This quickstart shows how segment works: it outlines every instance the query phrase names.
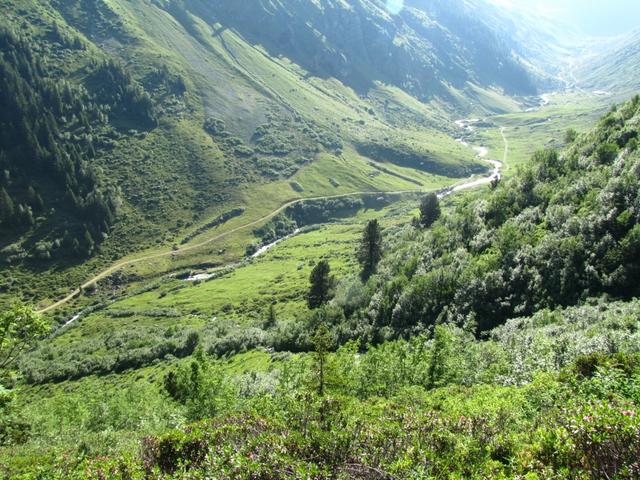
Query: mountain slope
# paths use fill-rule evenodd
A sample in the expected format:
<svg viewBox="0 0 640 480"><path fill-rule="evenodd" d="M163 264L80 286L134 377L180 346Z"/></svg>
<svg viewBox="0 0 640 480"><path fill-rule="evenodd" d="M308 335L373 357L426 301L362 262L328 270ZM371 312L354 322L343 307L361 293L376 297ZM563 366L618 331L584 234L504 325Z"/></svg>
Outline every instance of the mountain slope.
<svg viewBox="0 0 640 480"><path fill-rule="evenodd" d="M87 278L87 273L135 251L171 246L230 210L244 207L246 216L260 217L253 200L265 192L261 209L298 197L366 190L399 190L447 184L447 177L460 178L483 169L472 152L449 137L456 131L449 119L460 112L510 111L518 105L500 92L530 92L534 88L523 66L484 24L474 21L464 8L452 17L441 2L419 2L392 16L377 2L276 2L255 4L241 2L85 0L48 0L44 2L10 0L0 7L8 31L20 31L19 37L37 62L48 63L38 79L61 89L66 83L83 94L79 108L98 114L88 119L70 117L61 134L72 139L91 138L91 159L80 150L76 170L87 172L103 194L89 185L65 205L52 198L63 198L75 180L52 183L47 194L34 184L34 200L15 196L19 183L4 186L14 210L26 211L40 194L50 210L34 212L33 220L15 227L12 219L2 231L2 260L10 265L1 290L33 299L45 297ZM87 202L110 209L95 226L83 217ZM35 117L46 117L48 104L40 102ZM69 142L53 136L56 152ZM468 32L463 30L466 21L474 27ZM310 27L298 18L309 18ZM17 162L5 154L5 162Z"/></svg>
<svg viewBox="0 0 640 480"><path fill-rule="evenodd" d="M449 85L459 89L464 88L466 82L499 87L511 93L533 93L535 89L525 68L521 66L501 38L474 17L464 2L421 1L407 2L397 15L389 12L383 1L373 0L307 2L300 0L282 0L267 3L254 0L248 2L188 0L183 3L185 8L210 22L219 22L222 28L234 29L250 41L264 46L273 57L285 56L316 76L336 78L363 94L378 81L395 85L422 99L445 94ZM177 2L168 2L169 10Z"/></svg>
<svg viewBox="0 0 640 480"><path fill-rule="evenodd" d="M482 331L490 329L513 317L576 304L588 298L603 295L629 299L638 295L640 220L638 204L640 158L638 148L640 117L640 96L610 111L591 132L580 136L562 155L551 149L538 152L520 173L497 187L491 194L459 205L455 213L445 217L416 241L407 243L401 236L396 243L398 247L381 273L377 290L367 310L374 325L401 333L416 332L444 321L462 324L470 322Z"/></svg>
<svg viewBox="0 0 640 480"><path fill-rule="evenodd" d="M599 47L599 53L592 56L577 66L575 74L581 86L585 88L608 91L624 95L628 95L640 89L640 84L637 73L640 66L640 31L636 31Z"/></svg>

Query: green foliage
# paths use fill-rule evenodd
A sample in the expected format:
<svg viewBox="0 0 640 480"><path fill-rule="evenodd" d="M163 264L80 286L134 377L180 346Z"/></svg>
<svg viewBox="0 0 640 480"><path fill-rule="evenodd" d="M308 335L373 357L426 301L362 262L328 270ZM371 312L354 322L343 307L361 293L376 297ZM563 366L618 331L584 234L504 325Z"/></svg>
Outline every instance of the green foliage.
<svg viewBox="0 0 640 480"><path fill-rule="evenodd" d="M276 216L263 226L255 230L254 229L254 234L260 238L261 246L268 245L293 233L297 228L297 223L285 215L281 214Z"/></svg>
<svg viewBox="0 0 640 480"><path fill-rule="evenodd" d="M253 278L245 285L228 275L223 306L213 291L179 287L185 296L173 296L173 284L131 301L126 308L92 317L82 329L57 331L57 341L37 348L20 362L29 382L47 384L29 388L30 398L0 404L0 435L26 439L12 416L21 406L35 429L27 445L0 451L7 476L74 478L573 478L638 476L638 359L624 352L638 351L638 303L585 303L590 295L615 294L627 300L637 293L639 239L637 185L638 158L632 143L637 137L637 103L612 110L596 131L581 137L563 155L551 150L535 154L532 164L481 200L454 199L454 209L424 232L398 225L388 230L386 258L375 262L378 274L365 286L354 276L353 239L344 241L350 250L331 259L335 271L348 272L332 302L329 264L312 273L311 315L304 308L303 280L313 262L329 256L326 251L307 257L282 254L283 263L293 258L291 280L278 269L274 282L283 282L276 319L273 288ZM87 79L87 111L101 111L100 126L116 135L112 142L100 134L100 146L90 147L78 139L92 132L80 116L61 127L62 137L92 158L92 148L130 147L118 135L132 121L149 130L152 143L185 138L173 129L184 128L190 149L167 174L176 205L191 198L180 196L185 167L194 171L189 181L205 183L196 204L203 208L229 200L227 187L255 170L269 179L290 176L319 152L319 144L339 156L343 149L340 128L327 131L297 116L296 96L265 82L273 70L251 74L252 49L238 49L241 39L225 28L213 36L202 34L201 25L181 2L154 2L62 2L65 19L91 11L91 34L78 41L55 29L56 42L81 51L95 35L138 48L128 64L149 72L142 85L118 62L97 62L75 72ZM165 9L206 49L218 53L211 37L224 45L224 53L207 57L218 68L217 58L233 58L269 98L235 95L250 99L243 108L278 100L290 114L249 112L268 123L247 134L252 146L231 134L222 120L205 119L206 157L222 151L225 175L210 183L207 171L220 165L198 164L203 112L181 111L153 135L161 110L144 89L185 94L190 85L143 64L156 22L138 39L128 37L144 26L119 14L136 8L148 15L145 20L158 22L155 8ZM18 189L10 172L0 179L0 221L14 216L23 228L31 228L53 197L35 182ZM281 237L294 225L326 220L361 209L368 201L341 199L297 205L257 234L265 241ZM70 251L90 255L98 249L110 227L79 222L63 238ZM373 154L430 171L452 172L418 149L374 146ZM229 355L254 348L312 352L304 355L261 351L268 366L208 358L207 353ZM160 212L132 179L147 176L114 168L113 174L127 179L128 193L150 218ZM198 86L194 94L209 112L212 104L224 111L231 105ZM36 257L46 260L57 247L53 239L33 246ZM144 151L143 156L159 173L167 163ZM91 165L75 164L68 170L81 180ZM348 91L340 103L366 107ZM200 333L175 328L178 322L193 322ZM246 299L246 285L259 285L261 293ZM145 302L160 297L162 309L145 308ZM485 332L500 324L480 341L475 338L476 327ZM314 194L303 179L288 182ZM461 165L454 174L468 175L474 166ZM137 143L132 142L133 165L138 168ZM362 127L376 122L368 117L353 122ZM92 375L81 382L48 383ZM188 49L189 42L176 32L179 43ZM13 245L6 254L22 255ZM185 427L186 420L207 420ZM114 166L125 158L114 153ZM554 310L581 302L580 307ZM194 236L205 231L194 225ZM333 354L334 342L343 345Z"/></svg>
<svg viewBox="0 0 640 480"><path fill-rule="evenodd" d="M131 328L126 331L115 332L110 331L103 336L98 336L80 343L70 345L62 343L52 347L50 344L41 345L22 361L20 370L28 383L37 384L83 378L89 375L115 373L143 367L163 359L173 357L182 358L190 355L195 351L200 339L198 332L190 329L169 329L157 326L151 329L139 328ZM157 311L149 313L155 324L164 318L176 319L176 312ZM131 312L114 312L124 318L135 315Z"/></svg>
<svg viewBox="0 0 640 480"><path fill-rule="evenodd" d="M291 207L287 208L286 215L300 226L322 223L329 221L333 219L352 215L365 206L365 201L357 197L345 197L341 198L316 200L311 200L297 203Z"/></svg>
<svg viewBox="0 0 640 480"><path fill-rule="evenodd" d="M88 85L95 91L96 99L101 103L110 105L113 113L120 117L125 117L127 121L139 128L151 128L156 127L158 122L154 104L150 96L132 77L130 73L120 64L112 60L108 60L96 67L88 80Z"/></svg>
<svg viewBox="0 0 640 480"><path fill-rule="evenodd" d="M616 157L618 153L618 148L615 144L609 143L603 143L597 147L596 154L597 160L602 164L611 164Z"/></svg>
<svg viewBox="0 0 640 480"><path fill-rule="evenodd" d="M7 390L3 385L10 377L9 369L16 360L28 349L32 348L36 342L48 331L49 327L42 317L35 312L32 307L15 303L11 308L4 310L0 315L0 446L16 443L25 443L29 433L29 424L25 422L16 405L15 392Z"/></svg>
<svg viewBox="0 0 640 480"><path fill-rule="evenodd" d="M95 97L84 88L73 85L65 80L52 78L51 68L32 47L31 39L18 34L4 26L0 26L0 46L3 54L0 58L0 81L4 87L0 102L2 114L0 121L4 126L0 140L0 170L4 172L0 194L0 220L5 232L29 230L35 223L35 216L48 217L52 208L71 212L75 221L73 238L50 245L44 250L32 256L37 259L48 259L53 255L92 255L96 242L101 240L115 220L120 200L117 190L103 184L90 160L96 155L93 137L99 129L104 128L107 112L112 105L108 100ZM100 85L110 85L108 78ZM79 242L77 246L72 242L74 238Z"/></svg>
<svg viewBox="0 0 640 480"><path fill-rule="evenodd" d="M600 376L589 379L574 375L568 370L561 375L539 375L531 384L521 387L482 385L471 387L447 387L426 391L418 386L396 390L387 389L394 377L379 377L379 387L360 397L355 397L359 384L348 380L351 369L362 370L360 361L371 354L356 356L357 348L354 344L342 348L332 360L336 382L326 383L323 397L309 394L297 360L290 359L282 367L275 391L247 398L245 408L197 423L143 438L138 456L116 454L74 463L67 460L41 464L41 471L49 472L58 469L81 472L88 478L114 477L143 478L143 471L155 478L260 478L299 478L311 474L318 479L387 476L400 479L457 477L474 479L491 478L556 478L562 480L596 478L634 478L638 473L638 398L621 387L624 383L638 386L638 370L626 374L612 365L601 370ZM389 348L370 365L393 375L402 373L397 367L399 361L410 362L410 357L398 358L402 350ZM322 341L318 351L323 351L328 344ZM310 368L318 369L316 360Z"/></svg>
<svg viewBox="0 0 640 480"><path fill-rule="evenodd" d="M637 225L640 218L635 214L640 184L635 173L640 157L635 153L625 154L624 162L616 161L619 150L614 140L624 133L637 132L638 108L627 103L620 111L608 114L616 121L603 121L594 131L582 136L564 153L547 150L535 153L530 164L482 199L462 202L412 245L412 254L420 259L421 273L411 278L400 294L389 289L390 282L402 279L401 268L391 253L392 262L382 261L379 268L377 294L383 300L372 304L368 311L379 325L389 326L398 332L411 332L443 320L463 324L471 315L481 331L486 331L515 316L528 315L545 308L574 305L588 297L606 294L628 299L638 294L637 286L632 280L637 274ZM389 246L389 251L404 248L401 240ZM427 215L423 224L430 224L437 215ZM432 198L429 205L437 203Z"/></svg>
<svg viewBox="0 0 640 480"><path fill-rule="evenodd" d="M420 224L424 227L431 227L440 216L441 215L441 211L439 203L439 199L435 193L429 193L422 198L419 208L420 210Z"/></svg>
<svg viewBox="0 0 640 480"><path fill-rule="evenodd" d="M333 346L333 340L331 337L329 330L325 324L321 324L317 328L313 336L312 340L314 351L313 360L314 358L314 368L312 376L316 379L317 387L317 392L320 397L324 396L327 382L327 371L328 355Z"/></svg>
<svg viewBox="0 0 640 480"><path fill-rule="evenodd" d="M185 406L188 418L194 420L213 417L232 407L235 394L233 387L228 381L218 363L207 358L203 350L199 348L190 364L184 364L175 370L171 370L165 375L164 382L165 389L172 398Z"/></svg>
<svg viewBox="0 0 640 480"><path fill-rule="evenodd" d="M0 383L0 447L7 445L24 443L28 439L30 427L28 423L26 423L18 410L18 406L16 405L15 392L7 390Z"/></svg>
<svg viewBox="0 0 640 480"><path fill-rule="evenodd" d="M564 140L566 144L570 144L574 142L577 138L578 137L578 133L575 129L571 128L570 128L566 130Z"/></svg>
<svg viewBox="0 0 640 480"><path fill-rule="evenodd" d="M264 328L267 329L275 327L277 324L277 317L276 312L275 305L276 304L272 303L269 306L268 313L267 317L263 325Z"/></svg>
<svg viewBox="0 0 640 480"><path fill-rule="evenodd" d="M368 222L364 230L357 253L357 257L362 269L361 275L363 280L367 280L375 271L382 257L382 235L378 221L375 219Z"/></svg>
<svg viewBox="0 0 640 480"><path fill-rule="evenodd" d="M311 272L309 280L310 284L307 300L309 308L314 309L318 308L330 300L333 281L330 272L331 271L329 263L327 260L321 260L316 265Z"/></svg>
<svg viewBox="0 0 640 480"><path fill-rule="evenodd" d="M32 307L26 305L14 304L11 308L5 309L0 315L0 381L7 372L9 367L27 350L33 347L36 341L40 339L49 329L48 325L42 317L34 311Z"/></svg>

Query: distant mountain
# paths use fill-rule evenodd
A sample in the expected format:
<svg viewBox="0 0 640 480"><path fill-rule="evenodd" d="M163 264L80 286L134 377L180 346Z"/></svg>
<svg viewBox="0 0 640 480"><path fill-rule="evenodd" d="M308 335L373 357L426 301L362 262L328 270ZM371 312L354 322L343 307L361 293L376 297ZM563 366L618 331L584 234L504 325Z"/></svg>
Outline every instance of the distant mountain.
<svg viewBox="0 0 640 480"><path fill-rule="evenodd" d="M554 89L563 84L557 76L582 49L584 38L567 19L543 14L537 9L535 4L514 2L507 7L499 2L486 2L482 0L469 0L468 4L474 6L478 17L494 31L499 33L511 47L518 56L523 60L539 87Z"/></svg>
<svg viewBox="0 0 640 480"><path fill-rule="evenodd" d="M396 15L389 12L382 0L323 0L314 3L306 0L247 1L224 0L213 2L202 0L184 0L181 6L210 23L233 29L251 42L263 45L271 55L288 57L314 75L334 77L364 94L376 80L393 84L422 99L447 92L447 87L464 88L467 81L486 86L495 86L513 94L529 94L535 92L535 87L526 70L507 42L474 15L475 9L462 0L415 0L406 2L404 8ZM170 11L175 8L176 2L168 2L165 7Z"/></svg>
<svg viewBox="0 0 640 480"><path fill-rule="evenodd" d="M640 90L640 78L637 74L640 70L640 29L629 34L615 39L600 46L597 54L591 56L577 66L575 73L576 77L583 88L603 90L621 94L630 94Z"/></svg>

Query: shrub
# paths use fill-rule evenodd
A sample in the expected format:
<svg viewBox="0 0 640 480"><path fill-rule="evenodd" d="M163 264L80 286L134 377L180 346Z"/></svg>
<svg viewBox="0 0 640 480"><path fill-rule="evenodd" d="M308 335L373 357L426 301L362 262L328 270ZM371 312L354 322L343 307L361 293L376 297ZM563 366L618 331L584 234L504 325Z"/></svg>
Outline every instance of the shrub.
<svg viewBox="0 0 640 480"><path fill-rule="evenodd" d="M605 165L611 164L615 159L618 153L618 148L615 144L609 143L603 143L598 146L596 150L596 158L599 163Z"/></svg>

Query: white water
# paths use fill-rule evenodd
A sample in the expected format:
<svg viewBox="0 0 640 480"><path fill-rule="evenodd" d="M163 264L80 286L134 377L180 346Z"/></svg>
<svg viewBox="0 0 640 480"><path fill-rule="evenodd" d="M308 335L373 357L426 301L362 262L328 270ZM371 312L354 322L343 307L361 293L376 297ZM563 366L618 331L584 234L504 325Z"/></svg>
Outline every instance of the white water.
<svg viewBox="0 0 640 480"><path fill-rule="evenodd" d="M483 158L484 158L488 155L489 151L490 150L486 147L482 146L476 146L472 148L477 152L478 157Z"/></svg>
<svg viewBox="0 0 640 480"><path fill-rule="evenodd" d="M238 267L242 265L242 261L238 263L232 264L222 268L214 272L205 273L201 273L189 276L188 278L183 280L189 282L205 281L210 279L220 274L221 270L231 270ZM292 234L288 235L258 249L250 258L256 258L262 255L268 251L281 242L290 238L296 235L300 232L300 229L296 229Z"/></svg>
<svg viewBox="0 0 640 480"><path fill-rule="evenodd" d="M501 179L501 169L503 165L501 161L485 159L486 162L490 163L493 167L492 173L488 176L469 181L453 187L452 188L440 193L438 196L439 198L443 198L456 192L472 188L483 185L490 184L492 181Z"/></svg>
<svg viewBox="0 0 640 480"><path fill-rule="evenodd" d="M542 101L542 105L543 107L549 105L551 100L551 94L542 94L540 97Z"/></svg>
<svg viewBox="0 0 640 480"><path fill-rule="evenodd" d="M461 119L454 122L458 127L470 133L472 133L475 131L475 127L473 125L481 121L479 120L481 119ZM464 139L460 139L458 140L464 141Z"/></svg>
<svg viewBox="0 0 640 480"><path fill-rule="evenodd" d="M264 246L259 249L253 254L251 258L255 258L265 253L275 246L281 242L290 238L296 235L300 232L300 229L296 229L293 233L275 241L270 244Z"/></svg>
<svg viewBox="0 0 640 480"><path fill-rule="evenodd" d="M220 268L213 272L203 273L192 275L187 278L183 279L183 281L191 282L204 281L208 280L216 276L220 275L221 272L225 270L232 270L242 265L242 262L237 262Z"/></svg>
<svg viewBox="0 0 640 480"><path fill-rule="evenodd" d="M438 198L443 198L454 193L479 186L489 184L495 180L500 180L503 163L499 161L485 158L489 155L489 149L484 146L472 146L473 150L477 153L478 158L482 159L492 165L493 169L489 176L473 179L447 189L438 194ZM459 128L468 132L472 133L476 130L472 125L479 122L479 119L461 119L454 122ZM470 146L463 136L462 138L456 139L456 141L466 146ZM542 99L548 103L547 97Z"/></svg>
<svg viewBox="0 0 640 480"><path fill-rule="evenodd" d="M82 310L82 311L78 313L72 317L59 328L65 328L73 324L83 316L86 312L86 310Z"/></svg>
<svg viewBox="0 0 640 480"><path fill-rule="evenodd" d="M217 274L217 272L215 273L202 273L194 275L191 276L185 279L185 281L194 282L207 280L213 277Z"/></svg>
<svg viewBox="0 0 640 480"><path fill-rule="evenodd" d="M65 327L70 325L77 321L82 315L83 312L82 312L75 315L62 326Z"/></svg>

